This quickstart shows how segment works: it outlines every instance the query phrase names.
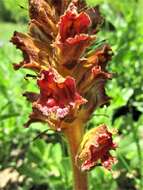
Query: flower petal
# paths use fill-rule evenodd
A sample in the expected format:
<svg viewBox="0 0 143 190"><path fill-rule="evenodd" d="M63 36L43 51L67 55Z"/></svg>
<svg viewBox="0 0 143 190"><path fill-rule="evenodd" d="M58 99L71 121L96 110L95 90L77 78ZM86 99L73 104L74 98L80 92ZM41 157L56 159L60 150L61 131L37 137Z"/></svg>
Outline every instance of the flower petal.
<svg viewBox="0 0 143 190"><path fill-rule="evenodd" d="M76 65L72 63L75 62L79 59L86 49L90 43L92 39L87 33L88 31L88 29L91 23L89 16L84 12L82 12L78 14L77 9L77 8L74 3L70 3L70 4L67 11L65 13L60 19L59 26L59 33L56 40L55 44L54 44L57 50L57 55L59 58L60 65L64 65L67 69L72 69L71 65L72 66Z"/></svg>
<svg viewBox="0 0 143 190"><path fill-rule="evenodd" d="M60 106L61 108L67 105L81 104L85 102L83 98L76 92L75 80L71 77L66 77L65 79L61 76L54 70L52 69L53 70L43 71L42 70L41 76L41 80L40 78L37 82L40 89L40 97L38 102L42 105L48 106L47 104L48 102L46 101L50 98L53 98L55 101L55 106Z"/></svg>
<svg viewBox="0 0 143 190"><path fill-rule="evenodd" d="M111 156L109 151L116 148L116 146L114 142L113 144L112 137L112 133L108 131L106 126L105 125L101 125L100 127L94 128L87 132L83 138L83 140L82 140L79 152L76 158L77 163L80 165L82 171L83 170L89 170L100 163L105 167L105 168L110 170L113 163L114 164L116 161L116 159Z"/></svg>
<svg viewBox="0 0 143 190"><path fill-rule="evenodd" d="M49 45L43 42L41 42L35 39L28 35L17 32L15 32L13 38L12 36L11 42L17 46L17 48L21 49L23 53L24 59L20 64L15 64L14 67L15 69L19 69L21 67L31 69L36 71L40 71L44 66L44 68L46 67L48 68L50 63L51 47L49 47Z"/></svg>
<svg viewBox="0 0 143 190"><path fill-rule="evenodd" d="M112 54L111 48L107 45L104 45L95 51L90 53L86 58L79 61L78 63L72 71L72 77L76 78L77 87L79 91L80 94L88 99L88 103L84 106L86 110L88 115L90 115L96 108L104 105L108 105L109 103L110 98L106 95L105 88L105 87L107 80L112 78L112 74L107 72L106 67L107 61L111 60Z"/></svg>
<svg viewBox="0 0 143 190"><path fill-rule="evenodd" d="M75 118L75 115L81 105L87 102L86 100L79 95L76 89L75 81L72 77L68 77L64 78L58 74L55 70L51 69L47 70L43 70L41 73L41 78L37 79L37 83L40 89L40 94L36 100L33 104L33 112L31 116L30 117L30 122L35 120L37 121L36 117L40 120L48 122L51 126L56 124L58 126L54 126L59 128L60 122L60 120L66 119L67 122L69 116L70 120L72 119L70 118ZM30 94L26 94L31 101L33 101L31 98Z"/></svg>
<svg viewBox="0 0 143 190"><path fill-rule="evenodd" d="M87 33L88 28L91 23L89 16L84 12L82 12L79 14L78 15L77 8L73 3L71 3L68 8L64 15L62 16L61 16L59 24L59 41L63 43L69 38L73 38L73 37L82 33Z"/></svg>
<svg viewBox="0 0 143 190"><path fill-rule="evenodd" d="M40 39L40 40L44 37L42 36L47 36L47 40L48 38L51 40L56 36L57 32L57 28L56 26L57 22L55 18L56 18L56 13L54 8L48 1L42 0L29 0L29 9L31 21L30 24L30 29L31 35L35 36L35 37Z"/></svg>
<svg viewBox="0 0 143 190"><path fill-rule="evenodd" d="M73 69L73 67L77 64L77 60L79 59L90 43L91 39L92 38L86 35L82 34L82 35L75 36L74 38L68 38L65 43L57 44L57 48L58 47L60 51L59 55L59 59L60 65L62 65L68 69Z"/></svg>

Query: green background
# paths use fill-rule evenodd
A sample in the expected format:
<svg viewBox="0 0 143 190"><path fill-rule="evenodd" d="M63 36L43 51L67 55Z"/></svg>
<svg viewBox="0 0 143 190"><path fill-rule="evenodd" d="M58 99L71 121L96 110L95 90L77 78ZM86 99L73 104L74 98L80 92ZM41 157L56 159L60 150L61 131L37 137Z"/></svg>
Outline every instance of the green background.
<svg viewBox="0 0 143 190"><path fill-rule="evenodd" d="M23 79L26 72L22 70L15 72L12 66L13 63L17 63L22 60L22 53L14 47L9 41L12 35L15 30L27 32L28 10L27 0L1 0L0 3L0 189L7 190L44 190L48 189L53 190L72 190L72 175L70 169L70 164L65 143L64 137L59 134L55 134L50 131L43 135L37 140L32 140L40 133L47 129L47 126L40 124L33 124L27 129L23 128L23 124L27 121L28 115L31 111L31 106L22 96L23 91L31 90L35 90L34 82L28 81ZM109 172L102 168L98 167L92 170L89 175L90 185L90 190L102 190L106 189L111 190L143 190L143 118L142 114L143 110L143 87L142 83L143 79L143 4L142 0L126 0L122 1L118 0L87 0L89 6L93 6L99 4L102 13L105 18L105 22L101 30L98 34L99 41L105 40L111 45L114 52L113 60L108 65L110 71L114 72L114 78L107 83L106 90L108 95L112 97L111 104L109 107L104 107L97 110L87 125L87 128L91 128L105 122L109 127L118 129L119 134L115 139L119 146L115 154L118 158L118 164L113 167L113 171Z"/></svg>

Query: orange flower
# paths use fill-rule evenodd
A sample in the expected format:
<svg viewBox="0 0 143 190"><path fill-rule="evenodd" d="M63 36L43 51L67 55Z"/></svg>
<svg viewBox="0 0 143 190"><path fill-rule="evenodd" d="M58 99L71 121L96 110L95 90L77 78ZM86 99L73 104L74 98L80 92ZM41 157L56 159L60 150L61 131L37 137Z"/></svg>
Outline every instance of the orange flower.
<svg viewBox="0 0 143 190"><path fill-rule="evenodd" d="M116 163L117 159L112 156L111 155L109 151L116 148L117 146L112 140L112 133L108 131L106 126L105 125L101 125L100 127L94 128L87 132L85 136L84 135L83 140L81 144L79 152L76 158L77 163L80 165L81 170L89 170L100 163L101 163L101 165L107 169L111 170L111 168L112 164Z"/></svg>

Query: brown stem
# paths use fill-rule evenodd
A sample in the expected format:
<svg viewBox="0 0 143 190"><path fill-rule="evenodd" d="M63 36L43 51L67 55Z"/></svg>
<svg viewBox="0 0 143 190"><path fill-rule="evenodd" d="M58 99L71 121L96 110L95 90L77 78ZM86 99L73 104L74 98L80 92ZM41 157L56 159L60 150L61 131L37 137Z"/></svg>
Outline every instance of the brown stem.
<svg viewBox="0 0 143 190"><path fill-rule="evenodd" d="M77 123L77 121L73 123L69 125L68 125L64 132L67 139L70 153L70 157L71 157L73 173L74 185L74 190L88 190L87 173L83 172L81 172L77 166L75 164L75 159L79 146L81 139L83 135L84 129L82 123L78 121Z"/></svg>

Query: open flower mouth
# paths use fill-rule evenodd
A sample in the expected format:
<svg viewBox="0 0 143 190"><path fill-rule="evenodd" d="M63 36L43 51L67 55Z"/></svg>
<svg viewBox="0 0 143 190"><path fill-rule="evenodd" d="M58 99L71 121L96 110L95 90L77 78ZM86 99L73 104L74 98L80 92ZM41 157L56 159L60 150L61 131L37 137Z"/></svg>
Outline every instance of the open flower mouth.
<svg viewBox="0 0 143 190"><path fill-rule="evenodd" d="M76 87L75 81L72 77L66 76L68 77L64 78L60 75L54 69L51 69L47 70L43 70L40 74L41 77L37 80L37 84L40 90L40 93L37 98L36 101L33 101L33 111L38 110L40 115L41 113L44 117L45 115L50 122L50 123L54 121L59 121L59 120L69 116L74 118L76 110L78 110L81 105L86 103L87 101L78 94ZM30 95L27 92L26 96ZM34 115L34 113L31 114Z"/></svg>

